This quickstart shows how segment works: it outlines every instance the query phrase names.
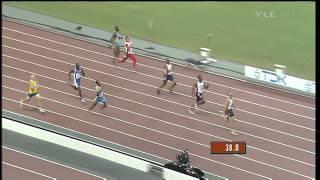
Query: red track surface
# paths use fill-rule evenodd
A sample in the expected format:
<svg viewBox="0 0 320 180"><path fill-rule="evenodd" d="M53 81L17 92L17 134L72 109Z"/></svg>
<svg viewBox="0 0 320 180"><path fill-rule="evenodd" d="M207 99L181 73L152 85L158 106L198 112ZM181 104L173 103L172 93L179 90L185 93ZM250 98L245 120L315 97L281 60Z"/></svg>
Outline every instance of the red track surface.
<svg viewBox="0 0 320 180"><path fill-rule="evenodd" d="M167 159L173 160L178 150L186 148L190 150L192 164L208 172L233 179L249 180L268 179L309 179L315 177L315 103L314 99L291 94L199 71L176 65L174 71L177 84L173 95L163 90L161 95L156 94L156 87L161 84L163 62L148 58L138 56L137 73L130 72L131 62L114 66L112 62L112 54L110 49L84 41L10 22L3 20L3 67L3 108L12 111L39 119L54 124L149 153ZM39 81L42 86L40 93L44 98L43 103L47 111L43 116L35 111L20 110L17 103L21 97L26 95L30 73L36 73ZM204 94L207 103L202 107L204 111L196 115L189 114L187 110L193 101L191 97L191 86L200 72L203 76L205 81L209 82L210 87ZM210 141L222 141L220 140L247 141L247 155L210 155ZM88 103L84 105L80 103L77 92L67 85L67 73L77 62L84 67L87 77L82 79L81 84L84 96ZM109 106L105 109L95 108L95 114L87 111L94 96L95 79L100 79L105 86L105 91L109 101ZM236 114L236 122L232 125L225 122L220 113L223 109L224 100L228 92L232 92L235 98ZM229 128L236 129L240 135L232 136Z"/></svg>
<svg viewBox="0 0 320 180"><path fill-rule="evenodd" d="M2 167L3 173L2 178L8 180L20 179L31 180L60 180L67 179L88 180L103 180L103 178L98 177L94 176L82 171L77 170L73 168L66 166L44 159L13 149L5 147L2 147L2 155L3 159L2 162Z"/></svg>

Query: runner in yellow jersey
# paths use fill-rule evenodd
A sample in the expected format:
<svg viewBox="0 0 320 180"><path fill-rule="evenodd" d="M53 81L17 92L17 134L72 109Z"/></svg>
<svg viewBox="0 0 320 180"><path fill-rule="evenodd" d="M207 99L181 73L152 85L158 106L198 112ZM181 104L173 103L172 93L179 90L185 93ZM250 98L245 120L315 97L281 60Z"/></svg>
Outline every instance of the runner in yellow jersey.
<svg viewBox="0 0 320 180"><path fill-rule="evenodd" d="M31 75L30 77L31 77L29 88L28 94L27 97L21 99L20 102L20 108L22 108L23 104L23 103L28 102L31 98L31 97L35 96L37 98L39 107L39 111L42 113L45 112L42 107L41 102L41 98L42 98L39 93L38 91L39 87L39 83L36 79L35 75Z"/></svg>
<svg viewBox="0 0 320 180"><path fill-rule="evenodd" d="M95 107L97 103L102 104L103 104L103 108L107 107L107 99L104 94L102 85L100 81L101 80L96 80L96 96L94 100L93 99L93 103L92 105L89 109L90 111Z"/></svg>

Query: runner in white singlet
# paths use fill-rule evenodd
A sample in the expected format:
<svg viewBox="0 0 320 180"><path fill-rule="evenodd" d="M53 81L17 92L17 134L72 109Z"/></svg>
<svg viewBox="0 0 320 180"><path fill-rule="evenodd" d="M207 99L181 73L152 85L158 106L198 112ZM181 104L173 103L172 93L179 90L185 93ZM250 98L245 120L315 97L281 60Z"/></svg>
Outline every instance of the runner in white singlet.
<svg viewBox="0 0 320 180"><path fill-rule="evenodd" d="M224 114L224 118L230 122L232 119L232 118L234 115L233 108L234 110L234 101L233 96L230 92L226 100L225 105L226 103ZM235 135L239 135L233 130L232 129L231 134Z"/></svg>
<svg viewBox="0 0 320 180"><path fill-rule="evenodd" d="M171 81L173 83L169 89L169 92L172 93L172 89L173 89L175 85L176 87L176 82L174 81L173 72L173 66L169 59L167 57L166 61L166 65L165 63L164 68L165 73L163 77L163 81L162 85L158 88L157 93L160 94L160 90L166 85L168 81Z"/></svg>
<svg viewBox="0 0 320 180"><path fill-rule="evenodd" d="M76 67L72 70L70 71L68 75L69 75L69 80L71 83L71 74L73 74L73 83L68 84L74 88L74 89L79 91L79 95L81 99L81 100L84 104L85 101L82 96L81 88L80 86L80 82L81 76L85 76L84 70L82 69L78 63L76 63Z"/></svg>
<svg viewBox="0 0 320 180"><path fill-rule="evenodd" d="M194 109L198 110L198 106L206 103L203 97L203 93L204 87L206 90L209 86L209 84L204 82L202 78L202 75L198 75L198 80L192 87L192 97L196 96L196 101L191 107L189 110L190 113L195 114L193 110Z"/></svg>

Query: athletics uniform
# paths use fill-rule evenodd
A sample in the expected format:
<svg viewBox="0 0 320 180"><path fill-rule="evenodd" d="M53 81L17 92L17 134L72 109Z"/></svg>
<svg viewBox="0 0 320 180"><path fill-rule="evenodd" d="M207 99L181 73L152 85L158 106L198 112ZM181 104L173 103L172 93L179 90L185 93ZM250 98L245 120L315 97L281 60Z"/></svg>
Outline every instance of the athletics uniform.
<svg viewBox="0 0 320 180"><path fill-rule="evenodd" d="M30 80L30 85L27 97L27 99L29 99L34 96L39 96L38 91L39 83L38 81Z"/></svg>
<svg viewBox="0 0 320 180"><path fill-rule="evenodd" d="M173 75L171 74L173 74L172 69L172 64L170 63L171 64L166 64L167 66L168 72L167 72L165 80L173 81L174 79Z"/></svg>
<svg viewBox="0 0 320 180"><path fill-rule="evenodd" d="M203 92L203 88L204 88L205 83L202 79L202 82L197 81L196 90L197 90L196 93L196 101L197 103L201 101L202 99L203 101L203 95L202 97Z"/></svg>
<svg viewBox="0 0 320 180"><path fill-rule="evenodd" d="M228 105L226 110L225 111L225 115L229 117L233 117L234 116L233 107L233 99L228 99Z"/></svg>
<svg viewBox="0 0 320 180"><path fill-rule="evenodd" d="M100 103L105 104L107 103L107 100L102 90L101 91L102 87L97 85L96 86L96 92L100 92L99 91L101 92L96 96L96 103Z"/></svg>
<svg viewBox="0 0 320 180"><path fill-rule="evenodd" d="M81 87L80 86L80 80L82 71L81 68L78 70L75 68L73 73L74 81L74 86L77 88Z"/></svg>
<svg viewBox="0 0 320 180"><path fill-rule="evenodd" d="M125 46L127 54L125 56L120 62L124 62L126 61L128 57L132 60L133 64L133 66L134 68L136 64L136 60L137 61L135 56L132 51L132 42L128 41L126 41L125 44Z"/></svg>
<svg viewBox="0 0 320 180"><path fill-rule="evenodd" d="M120 41L121 38L122 40L122 36L117 32L114 32L113 37L113 43L114 47L118 47L119 48L121 46Z"/></svg>

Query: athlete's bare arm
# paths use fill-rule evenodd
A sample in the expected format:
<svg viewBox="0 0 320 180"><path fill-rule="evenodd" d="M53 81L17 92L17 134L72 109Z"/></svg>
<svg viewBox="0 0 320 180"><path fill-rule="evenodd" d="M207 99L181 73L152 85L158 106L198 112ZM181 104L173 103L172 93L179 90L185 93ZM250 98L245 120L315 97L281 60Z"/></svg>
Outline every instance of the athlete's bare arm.
<svg viewBox="0 0 320 180"><path fill-rule="evenodd" d="M228 97L225 101L226 109L228 108L229 103L229 99Z"/></svg>
<svg viewBox="0 0 320 180"><path fill-rule="evenodd" d="M168 74L169 70L167 66L165 64L164 67L166 74Z"/></svg>
<svg viewBox="0 0 320 180"><path fill-rule="evenodd" d="M85 73L82 67L81 69L82 74L85 78Z"/></svg>
<svg viewBox="0 0 320 180"><path fill-rule="evenodd" d="M71 79L71 75L70 77L71 73L75 73L74 72L73 68L68 74L69 78L70 81Z"/></svg>
<svg viewBox="0 0 320 180"><path fill-rule="evenodd" d="M130 46L127 44L126 45L126 57L128 55L129 49Z"/></svg>
<svg viewBox="0 0 320 180"><path fill-rule="evenodd" d="M209 84L205 82L204 86L207 90L209 86Z"/></svg>
<svg viewBox="0 0 320 180"><path fill-rule="evenodd" d="M168 73L168 68L165 64L164 66L164 70L165 72L164 77L166 77Z"/></svg>
<svg viewBox="0 0 320 180"><path fill-rule="evenodd" d="M195 96L196 90L195 92L197 84L198 83L194 83L192 87L192 97L196 97Z"/></svg>

